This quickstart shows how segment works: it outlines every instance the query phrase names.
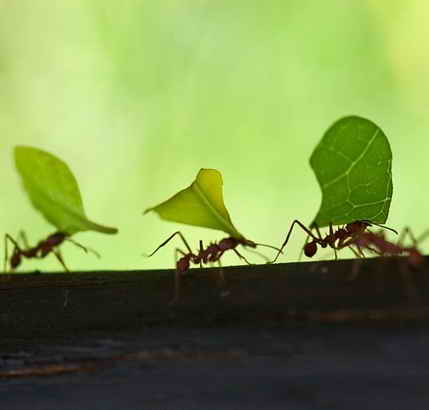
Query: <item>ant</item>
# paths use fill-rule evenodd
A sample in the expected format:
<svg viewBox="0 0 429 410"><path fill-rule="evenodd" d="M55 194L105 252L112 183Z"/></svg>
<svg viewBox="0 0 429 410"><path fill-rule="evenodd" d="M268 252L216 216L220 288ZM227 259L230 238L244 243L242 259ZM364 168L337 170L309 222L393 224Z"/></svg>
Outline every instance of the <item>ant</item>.
<svg viewBox="0 0 429 410"><path fill-rule="evenodd" d="M396 244L385 239L384 232L377 233L369 232L364 232L358 236L350 239L349 241L342 244L342 247L355 246L358 254L361 258L365 256L362 249L366 249L380 256L394 256L407 255L408 263L414 267L422 266L424 259L423 254L418 250L417 245L418 241L414 237L409 228L405 228ZM414 246L407 247L402 245L402 238L408 234L411 238Z"/></svg>
<svg viewBox="0 0 429 410"><path fill-rule="evenodd" d="M295 224L296 225L300 226L312 240L310 242L306 241L303 249L304 253L307 257L312 257L317 253L318 247L325 248L328 246L334 249L336 260L337 258L337 250L343 249L345 247L349 247L354 252L356 256L360 256L351 245L352 245L351 240L359 237L365 232L367 228L373 225L379 226L397 233L394 229L379 225L366 220L358 220L347 224L335 230L334 229L332 223L329 226L329 233L323 238L316 224L314 227L317 232L318 236L315 236L310 229L309 229L298 220L294 220L292 223L286 238L274 260L271 262L275 262L288 242Z"/></svg>
<svg viewBox="0 0 429 410"><path fill-rule="evenodd" d="M155 249L151 254L147 255L149 257L153 256L158 250L164 246L177 235L180 237L188 252L185 252L177 247L175 250L176 262L175 285L175 296L171 303L175 303L179 299L180 279L181 276L190 269L191 264L200 265L217 262L220 264L220 259L226 251L231 250L241 259L250 265L250 263L242 254L237 251L236 247L240 245L254 249L258 246L261 246L271 248L281 252L281 250L273 246L264 244L256 243L247 239L243 238L228 237L221 240L218 243L214 242L210 243L206 248L203 247L203 243L200 239L200 246L198 252L194 253L191 249L188 243L180 231L176 231ZM224 281L223 274L221 273L221 280ZM178 253L182 256L178 259L177 259Z"/></svg>
<svg viewBox="0 0 429 410"><path fill-rule="evenodd" d="M51 253L55 255L57 259L63 267L66 272L69 272L60 252L57 248L66 240L72 243L83 250L88 253L89 251L93 253L98 257L101 257L95 250L86 247L71 239L69 234L58 231L50 235L45 239L40 241L33 247L29 246L25 233L22 230L19 234L19 236L23 241L25 249L21 248L16 240L10 235L6 233L4 240L5 244L5 248L4 271L7 272L8 252L8 243L10 242L14 247L12 254L9 261L10 268L12 271L18 268L22 261L22 257L29 259L35 258L38 259L42 259Z"/></svg>

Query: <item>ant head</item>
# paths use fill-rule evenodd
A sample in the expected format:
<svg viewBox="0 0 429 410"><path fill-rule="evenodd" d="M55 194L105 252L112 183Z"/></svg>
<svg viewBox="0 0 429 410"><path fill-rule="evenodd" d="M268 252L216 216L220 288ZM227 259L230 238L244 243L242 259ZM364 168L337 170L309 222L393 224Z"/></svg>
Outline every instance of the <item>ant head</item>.
<svg viewBox="0 0 429 410"><path fill-rule="evenodd" d="M10 260L10 266L12 270L16 269L20 264L22 259L20 251L16 248L15 249Z"/></svg>
<svg viewBox="0 0 429 410"><path fill-rule="evenodd" d="M219 242L218 247L221 251L225 251L230 249L234 249L237 245L241 243L241 244L245 245L245 242L242 242L242 241L235 238L231 237L227 237L229 238L225 238L220 241ZM242 240L245 241L247 240Z"/></svg>
<svg viewBox="0 0 429 410"><path fill-rule="evenodd" d="M52 247L57 246L63 242L68 235L68 234L61 232L56 232L52 234L48 236L48 237L44 242L47 247Z"/></svg>
<svg viewBox="0 0 429 410"><path fill-rule="evenodd" d="M317 250L317 242L315 241L314 241L307 243L304 247L304 252L305 256L310 257L314 256L316 254Z"/></svg>
<svg viewBox="0 0 429 410"><path fill-rule="evenodd" d="M186 255L179 259L176 264L176 268L179 273L183 273L187 271L189 269L190 265L190 258L192 255L190 254L188 255Z"/></svg>

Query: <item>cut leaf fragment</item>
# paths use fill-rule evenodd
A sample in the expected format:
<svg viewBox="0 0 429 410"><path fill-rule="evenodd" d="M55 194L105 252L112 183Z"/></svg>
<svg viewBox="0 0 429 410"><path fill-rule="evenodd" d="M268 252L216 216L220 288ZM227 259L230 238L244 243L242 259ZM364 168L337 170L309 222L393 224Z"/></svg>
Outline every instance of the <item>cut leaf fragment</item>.
<svg viewBox="0 0 429 410"><path fill-rule="evenodd" d="M392 195L392 175L391 171L392 153L387 137L379 127L371 121L357 116L350 116L341 119L336 122L327 130L311 156L310 164L314 171L322 192L322 202L318 213L312 224L321 227L327 226L331 223L337 225L350 223L356 220L366 220L376 223L382 224L386 222L388 216Z"/></svg>
<svg viewBox="0 0 429 410"><path fill-rule="evenodd" d="M16 168L22 179L23 185L34 207L52 224L61 232L71 235L77 232L91 230L109 234L117 233L117 229L97 224L87 219L84 209L77 181L67 165L62 160L47 152L36 148L25 146L16 146L14 152Z"/></svg>
<svg viewBox="0 0 429 410"><path fill-rule="evenodd" d="M171 198L154 207L146 209L144 213L152 211L156 212L161 218L170 221L224 231L232 237L239 239L244 238L234 226L232 222L223 200L223 181L220 172L214 169L201 169L198 174L194 182L187 188L179 192Z"/></svg>

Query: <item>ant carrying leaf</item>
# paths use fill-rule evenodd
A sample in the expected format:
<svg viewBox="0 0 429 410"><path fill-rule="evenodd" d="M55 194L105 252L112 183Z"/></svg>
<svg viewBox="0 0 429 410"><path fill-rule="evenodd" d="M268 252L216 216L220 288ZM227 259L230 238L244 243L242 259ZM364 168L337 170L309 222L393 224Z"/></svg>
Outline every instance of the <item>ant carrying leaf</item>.
<svg viewBox="0 0 429 410"><path fill-rule="evenodd" d="M218 262L226 251L231 250L242 260L249 263L245 257L235 249L240 245L253 249L259 246L263 246L278 250L278 249L269 245L255 243L245 238L234 226L224 204L222 191L223 181L220 172L214 169L201 169L193 183L187 188L179 192L168 200L154 207L146 209L144 213L154 211L162 218L170 221L225 231L229 236L216 243L211 243L205 248L200 240L199 250L194 253L181 232L175 232L155 249L149 256L154 254L176 236L180 237L187 251L176 249L176 256L180 255L180 259L176 259L176 288L175 301L179 296L179 283L181 275L189 269L191 264L201 265Z"/></svg>
<svg viewBox="0 0 429 410"><path fill-rule="evenodd" d="M307 233L307 240L303 248L304 255L311 258L317 253L318 247L325 248L329 247L334 250L336 259L337 257L337 251L347 247L353 251L356 256L361 256L352 246L363 234L368 233L366 229L374 225L391 231L397 233L394 229L367 221L363 220L346 224L340 228L334 229L332 224L329 225L329 233L322 237L320 230L316 227L317 236L314 235L312 231L299 221L295 220L291 225L285 240L273 262L275 262L279 256L281 252L286 246L289 240L294 227L297 225Z"/></svg>
<svg viewBox="0 0 429 410"><path fill-rule="evenodd" d="M370 120L355 116L348 116L337 121L326 131L310 157L310 163L321 189L322 197L320 208L315 218L308 228L298 221L293 222L281 248L285 247L294 226L298 225L308 234L307 239L303 247L304 254L309 257L313 256L317 251L318 246L324 248L328 246L334 250L337 258L337 250L347 247L355 252L353 247L344 244L356 239L372 225L385 224L388 215L392 196L392 176L391 169L392 155L389 143L386 136L380 128ZM322 237L319 229L329 226L329 233ZM342 226L334 229L336 225ZM381 225L385 229L391 229Z"/></svg>
<svg viewBox="0 0 429 410"><path fill-rule="evenodd" d="M73 243L85 251L90 251L98 255L95 251L83 246L71 239L71 236L78 232L91 230L109 234L117 234L117 229L97 224L87 219L84 210L80 192L76 179L66 164L54 155L36 148L25 146L17 146L14 151L15 165L22 180L23 186L34 207L41 212L45 219L56 227L57 231L40 241L33 248L28 245L25 235L20 234L24 243L22 247L10 234L5 234L5 270L8 261L11 270L16 269L21 263L23 258L32 259L30 258L42 259L51 253L55 255L65 270L68 270L60 253L58 247L66 240ZM12 256L9 261L8 250L8 242L13 246Z"/></svg>
<svg viewBox="0 0 429 410"><path fill-rule="evenodd" d="M384 224L388 216L392 195L392 174L391 170L392 154L389 142L386 136L378 126L370 120L355 116L349 116L336 121L325 133L310 157L310 163L322 192L322 199L320 208L314 220L310 226L322 228L331 225L341 225L350 223L354 221L369 221L373 223Z"/></svg>

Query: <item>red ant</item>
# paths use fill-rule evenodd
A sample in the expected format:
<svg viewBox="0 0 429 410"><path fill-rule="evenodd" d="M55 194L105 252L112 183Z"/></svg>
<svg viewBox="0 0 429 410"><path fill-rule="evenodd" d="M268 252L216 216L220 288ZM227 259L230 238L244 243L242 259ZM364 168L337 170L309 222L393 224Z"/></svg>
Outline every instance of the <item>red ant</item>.
<svg viewBox="0 0 429 410"><path fill-rule="evenodd" d="M71 239L69 234L62 232L56 232L50 235L44 240L39 241L34 247L29 247L25 234L22 230L19 235L23 242L26 249L21 248L16 240L8 234L5 235L5 248L4 271L7 271L8 251L8 242L12 243L14 247L9 263L12 271L19 267L23 257L29 259L35 258L38 259L42 259L51 253L55 255L57 259L66 271L69 271L62 257L60 252L57 248L66 240L72 243L86 252L90 251L98 257L101 257L95 250L85 247Z"/></svg>
<svg viewBox="0 0 429 410"><path fill-rule="evenodd" d="M200 247L197 253L194 253L191 249L188 243L181 232L177 231L168 238L155 249L151 254L147 255L149 257L153 256L158 250L164 246L178 234L187 249L187 253L178 248L175 249L176 259L175 288L175 296L172 302L173 303L179 299L179 293L180 277L189 269L191 264L200 265L217 262L220 264L220 259L226 251L231 250L241 259L245 261L247 264L251 264L244 256L237 251L236 246L241 245L244 247L255 248L258 246L268 247L277 250L281 253L281 250L270 245L256 243L252 241L242 238L227 237L217 242L210 243L205 249L201 240L200 241ZM178 260L177 257L178 253L182 255ZM221 279L224 280L222 273L221 274Z"/></svg>
<svg viewBox="0 0 429 410"><path fill-rule="evenodd" d="M331 223L329 226L329 232L323 239L317 226L314 227L318 234L318 238L306 227L299 220L294 220L291 226L284 242L280 248L280 250L273 261L273 264L275 262L288 242L295 224L299 226L308 234L308 237L312 238L312 241L306 242L303 249L304 253L307 257L312 257L317 253L318 245L322 248L331 247L335 252L335 256L337 259L337 255L336 251L344 248L345 247L349 247L354 252L356 251L349 245L353 244L349 241L361 236L367 228L373 225L381 226L382 228L390 230L396 233L396 231L390 228L376 224L366 220L358 220L347 224L335 231ZM357 256L360 256L356 253Z"/></svg>
<svg viewBox="0 0 429 410"><path fill-rule="evenodd" d="M364 232L357 236L342 244L342 247L352 246L356 247L357 252L360 257L364 257L365 256L362 249L366 249L380 256L395 256L406 255L411 266L416 267L420 266L424 262L424 257L417 247L417 241L412 234L409 228L406 228L402 233L400 238L397 243L390 242L385 237L383 232L378 233L368 232ZM410 247L402 246L402 238L407 234L410 236L414 245Z"/></svg>

